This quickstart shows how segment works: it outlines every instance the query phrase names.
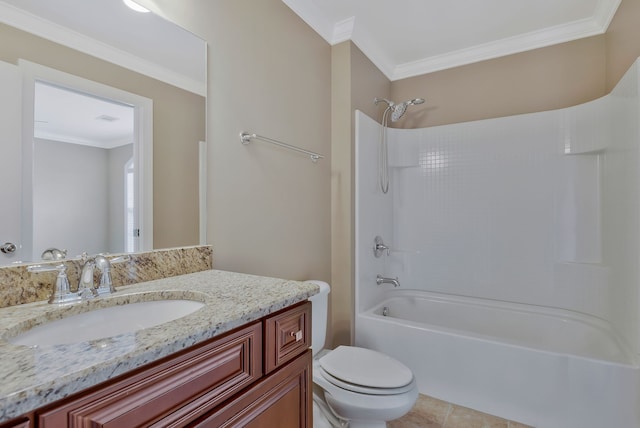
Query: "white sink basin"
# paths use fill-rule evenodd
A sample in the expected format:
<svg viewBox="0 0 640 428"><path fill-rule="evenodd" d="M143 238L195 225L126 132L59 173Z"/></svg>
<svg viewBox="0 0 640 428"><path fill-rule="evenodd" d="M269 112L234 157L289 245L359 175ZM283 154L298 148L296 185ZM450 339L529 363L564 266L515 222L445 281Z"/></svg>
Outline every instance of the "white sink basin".
<svg viewBox="0 0 640 428"><path fill-rule="evenodd" d="M43 324L30 329L8 340L11 344L29 346L40 346L68 344L101 339L115 336L126 333L131 333L181 318L194 312L205 305L200 302L189 300L162 300L127 304L94 310Z"/></svg>

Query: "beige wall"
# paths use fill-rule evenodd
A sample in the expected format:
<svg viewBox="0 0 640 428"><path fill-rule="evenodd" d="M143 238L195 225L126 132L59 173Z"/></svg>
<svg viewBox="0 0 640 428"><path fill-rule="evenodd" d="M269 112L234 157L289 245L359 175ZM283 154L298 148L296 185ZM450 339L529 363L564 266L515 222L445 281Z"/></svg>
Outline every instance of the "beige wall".
<svg viewBox="0 0 640 428"><path fill-rule="evenodd" d="M354 283L355 193L353 177L355 156L353 143L355 136L355 130L353 122L355 110L361 110L375 118L378 109L373 103L373 97L388 97L391 89L391 83L352 42L343 42L331 48L331 231L331 317L330 330L333 340L333 346L351 343L353 327Z"/></svg>
<svg viewBox="0 0 640 428"><path fill-rule="evenodd" d="M154 100L154 248L159 248L198 244L198 177L197 173L198 151L198 141L205 139L205 98L191 93L96 58L45 40L0 23L0 60L15 63L21 58L146 97Z"/></svg>
<svg viewBox="0 0 640 428"><path fill-rule="evenodd" d="M360 110L373 117L378 117L381 109L373 104L374 97L390 97L391 83L352 42L344 42L332 47L332 105L332 209L331 282L332 286L331 303L331 327L333 335L333 346L352 342L355 269L354 248L355 220L354 146L353 142L355 137L354 110Z"/></svg>
<svg viewBox="0 0 640 428"><path fill-rule="evenodd" d="M330 245L331 92L330 46L280 0L146 0L144 4L206 40L208 44L208 92L207 107L208 169L208 241L214 248L214 268L295 279L313 278L329 281L331 268ZM243 146L237 136L242 131L256 133L323 154L327 157L314 165L307 157L261 142Z"/></svg>
<svg viewBox="0 0 640 428"><path fill-rule="evenodd" d="M332 215L332 283L343 284L350 280L351 290L342 289L332 298L335 344L348 342L351 332L345 329L353 316L353 284L354 278L353 246L354 208L346 205L346 191L350 192L350 199L353 204L353 133L351 149L344 148L346 134L353 131L353 110L360 109L375 119L380 119L381 111L372 104L373 97L380 96L399 101L420 97L427 99L425 104L413 107L396 126L407 128L423 127L561 108L582 103L603 96L609 91L640 53L640 3L624 0L607 34L407 79L389 82L351 42L333 46L334 74L332 92L344 102L351 96L351 107L345 111L344 106L333 102L332 109L334 136L333 163L342 165L337 175L337 167L333 168L333 203L340 209L334 209ZM344 183L344 177L352 176L350 183Z"/></svg>
<svg viewBox="0 0 640 428"><path fill-rule="evenodd" d="M632 64L640 55L640 3L636 0L623 0L606 33L601 35L442 71L392 82L392 98L397 101L420 97L427 99L424 105L412 107L405 117L392 126L404 128L415 128L476 120L562 108L590 101L608 93Z"/></svg>
<svg viewBox="0 0 640 428"><path fill-rule="evenodd" d="M353 316L353 185L353 110L358 109L379 120L382 108L373 105L373 97L378 96L401 100L423 96L428 102L411 110L399 127L421 127L566 107L604 95L640 53L640 6L637 1L624 0L607 34L390 83L351 41L331 47L279 0L142 0L144 4L206 40L209 45L207 119L209 157L208 198L208 241L213 245L216 268L297 279L316 278L332 282L332 323L335 344L350 342ZM200 130L191 137L180 137L179 126L202 130L203 109L186 107L196 96L104 62L29 36L20 39L5 26L0 26L0 59L21 57L155 99L154 181L155 246L160 247L197 243L197 141L205 137ZM325 154L326 158L314 164L302 156L258 142L245 146L239 144L238 133L244 129ZM175 110L170 107L178 104L186 106Z"/></svg>
<svg viewBox="0 0 640 428"><path fill-rule="evenodd" d="M373 105L373 97L380 96L400 100L424 96L428 102L411 110L400 127L421 127L552 109L581 103L605 95L620 69L632 58L640 39L631 27L640 18L616 16L611 28L619 32L585 39L390 83L350 41L331 48L278 0L253 1L249 0L140 0L144 4L209 41L209 97L208 101L209 163L209 238L214 247L216 267L300 279L312 276L332 282L332 324L334 345L351 341L353 297L353 222L353 110L358 109L379 120L382 109ZM256 132L330 155L332 164L322 161L315 167L268 147L242 147L236 140L240 130ZM632 48L618 49L628 37L633 37ZM620 10L638 9L624 0Z"/></svg>
<svg viewBox="0 0 640 428"><path fill-rule="evenodd" d="M605 36L598 36L526 52L392 82L392 98L397 101L421 97L427 100L424 104L412 107L402 119L392 126L403 128L416 128L491 118L562 108L592 100L605 94Z"/></svg>
<svg viewBox="0 0 640 428"><path fill-rule="evenodd" d="M351 89L352 85L351 72L351 42L344 42L331 48L331 68L332 72L331 87L331 139L332 149L331 182L331 268L330 321L328 331L333 343L327 345L350 344L353 328L353 271L354 267L353 246L354 233L352 221L353 216L353 162Z"/></svg>

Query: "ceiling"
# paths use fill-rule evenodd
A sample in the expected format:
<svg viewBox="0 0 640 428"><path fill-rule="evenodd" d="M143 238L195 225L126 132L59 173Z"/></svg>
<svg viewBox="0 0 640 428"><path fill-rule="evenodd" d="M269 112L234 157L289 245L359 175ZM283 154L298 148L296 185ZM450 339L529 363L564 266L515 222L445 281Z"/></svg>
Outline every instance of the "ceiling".
<svg viewBox="0 0 640 428"><path fill-rule="evenodd" d="M333 45L351 39L375 65L391 80L396 80L587 37L604 33L622 0L395 0L391 1L373 0L282 0L328 42Z"/></svg>
<svg viewBox="0 0 640 428"><path fill-rule="evenodd" d="M391 81L604 33L617 9L621 0L311 0L281 0L332 45L351 39ZM152 13L142 14L131 11L119 0L0 0L0 21L135 70L199 94L206 95L206 43L190 33Z"/></svg>
<svg viewBox="0 0 640 428"><path fill-rule="evenodd" d="M391 81L604 33L617 9L621 0L356 0L281 0L332 45L351 39ZM143 14L131 11L119 0L0 0L0 22L7 24L204 96L206 92L206 43L183 29L151 13ZM56 133L69 136L66 140L99 140L120 141L117 128L125 121L114 121L96 126L99 113L84 106L78 112L70 105L60 109L61 104L50 103L50 113L44 113L47 103L42 103L42 114L64 123L71 117L87 117L75 138L65 124ZM40 132L52 132L54 120L39 121ZM106 112L115 107L95 102L92 107ZM60 112L67 112L68 119L59 117ZM96 130L93 136L88 135L89 129Z"/></svg>
<svg viewBox="0 0 640 428"><path fill-rule="evenodd" d="M132 143L134 136L134 107L85 94L37 81L35 85L34 124L34 136L38 138L109 149Z"/></svg>
<svg viewBox="0 0 640 428"><path fill-rule="evenodd" d="M121 0L0 0L0 22L121 66L199 95L206 96L206 43L189 32L151 13L137 13L125 6ZM40 138L99 147L108 149L131 142L133 137L133 109L128 106L46 85L40 85L36 90L34 135Z"/></svg>
<svg viewBox="0 0 640 428"><path fill-rule="evenodd" d="M152 13L140 13L132 11L120 0L0 0L0 22L127 68L200 95L206 96L206 43L188 31Z"/></svg>

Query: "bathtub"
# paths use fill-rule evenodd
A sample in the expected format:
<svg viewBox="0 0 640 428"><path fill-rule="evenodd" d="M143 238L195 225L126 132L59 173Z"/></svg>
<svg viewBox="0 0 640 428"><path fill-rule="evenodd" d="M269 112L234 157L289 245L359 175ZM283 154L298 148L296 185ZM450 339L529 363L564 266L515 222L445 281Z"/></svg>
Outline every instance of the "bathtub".
<svg viewBox="0 0 640 428"><path fill-rule="evenodd" d="M563 310L411 290L392 290L383 296L381 303L356 315L355 344L377 350L397 358L411 368L417 379L421 393L450 402L541 428L567 428L640 427L640 379L636 356L625 349L607 323L595 317Z"/></svg>

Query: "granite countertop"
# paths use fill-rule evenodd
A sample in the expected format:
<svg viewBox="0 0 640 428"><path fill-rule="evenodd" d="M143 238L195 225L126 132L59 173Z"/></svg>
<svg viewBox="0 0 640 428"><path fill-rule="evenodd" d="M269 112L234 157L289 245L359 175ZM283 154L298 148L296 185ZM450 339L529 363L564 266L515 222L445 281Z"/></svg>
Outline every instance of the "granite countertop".
<svg viewBox="0 0 640 428"><path fill-rule="evenodd" d="M233 329L308 298L318 292L317 284L293 281L214 270L209 270L121 287L111 296L62 307L39 302L0 309L0 380L0 422L13 418L151 362ZM205 304L202 308L182 318L150 328L105 339L70 344L33 347L17 346L5 340L46 320L58 319L97 308L142 301L184 299L201 301Z"/></svg>

